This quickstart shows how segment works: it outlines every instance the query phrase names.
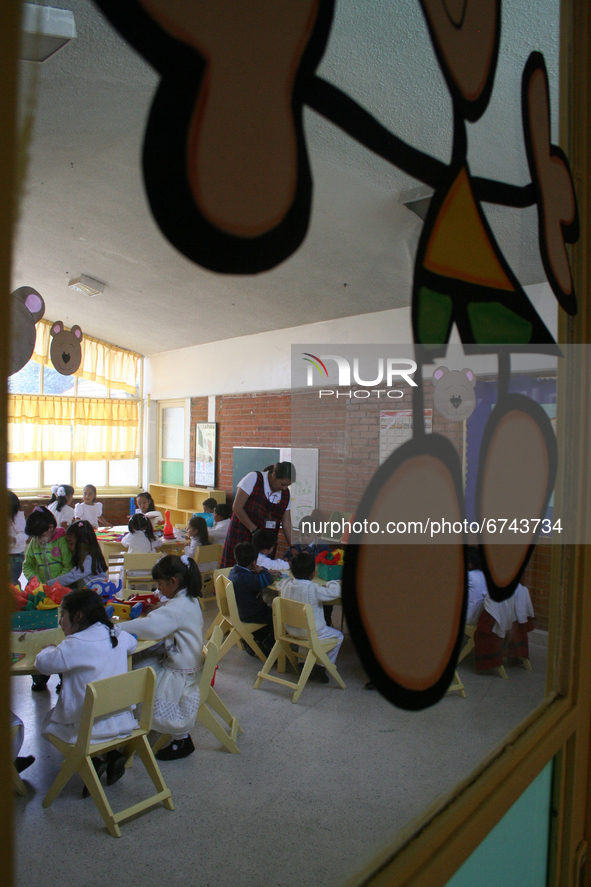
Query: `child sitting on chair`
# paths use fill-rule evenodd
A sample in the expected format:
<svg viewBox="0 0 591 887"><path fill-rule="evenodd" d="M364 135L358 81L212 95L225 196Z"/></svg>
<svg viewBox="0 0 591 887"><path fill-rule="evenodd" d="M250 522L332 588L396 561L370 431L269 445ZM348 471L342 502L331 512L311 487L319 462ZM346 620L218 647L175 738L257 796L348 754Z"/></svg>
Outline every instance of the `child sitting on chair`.
<svg viewBox="0 0 591 887"><path fill-rule="evenodd" d="M276 534L269 530L263 529L258 529L252 535L252 542L257 550L258 554L257 559L257 565L271 571L284 572L289 571L290 563L286 560L272 557L277 544L277 538Z"/></svg>
<svg viewBox="0 0 591 887"><path fill-rule="evenodd" d="M271 572L257 565L257 550L252 542L241 542L234 547L234 558L236 563L230 572L228 578L233 584L239 616L243 622L252 623L264 623L264 627L253 632L253 637L264 653L268 655L274 643L274 637L272 625L272 612L269 606L261 599L260 594L265 588L273 583L275 579ZM243 644L245 649L252 656L256 655L247 644Z"/></svg>
<svg viewBox="0 0 591 887"><path fill-rule="evenodd" d="M213 512L214 525L209 530L209 536L211 543L224 544L225 540L231 520L232 510L230 506L224 503L217 503Z"/></svg>
<svg viewBox="0 0 591 887"><path fill-rule="evenodd" d="M334 664L343 640L342 632L326 624L322 605L341 596L341 584L336 580L330 580L324 588L312 581L315 573L316 566L314 558L310 553L300 552L293 557L291 563L291 571L294 578L284 579L277 583L281 597L311 605L314 615L315 624L319 640L336 637L337 643L327 654L330 661ZM324 683L328 682L328 676L323 666L315 665L310 676ZM294 627L286 626L287 630L297 636L303 634L303 630Z"/></svg>
<svg viewBox="0 0 591 887"><path fill-rule="evenodd" d="M68 743L75 743L80 725L84 700L88 683L126 673L128 669L127 656L137 645L136 638L113 627L108 618L101 598L93 591L85 588L65 594L60 607L60 625L66 637L62 644L48 646L39 652L35 661L35 668L44 675L61 673L63 686L56 706L48 712L43 725L43 735L51 734ZM123 709L115 714L94 721L91 744L130 735L138 725L131 709ZM94 759L99 778L106 769L107 784L111 785L124 775L126 757L121 751L108 752L105 759L98 757Z"/></svg>

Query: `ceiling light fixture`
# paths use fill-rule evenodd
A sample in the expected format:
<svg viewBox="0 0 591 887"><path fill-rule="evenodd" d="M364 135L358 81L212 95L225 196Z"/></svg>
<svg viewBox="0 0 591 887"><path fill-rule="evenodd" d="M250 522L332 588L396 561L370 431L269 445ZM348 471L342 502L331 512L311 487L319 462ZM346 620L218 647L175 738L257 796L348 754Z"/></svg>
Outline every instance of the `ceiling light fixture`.
<svg viewBox="0 0 591 887"><path fill-rule="evenodd" d="M78 277L70 280L68 284L68 288L74 291L90 297L94 297L104 292L105 284L97 280L85 275L81 275Z"/></svg>
<svg viewBox="0 0 591 887"><path fill-rule="evenodd" d="M44 62L65 46L72 39L77 37L74 15L70 10L55 8L26 2L22 4L21 39L19 53L19 58L27 61Z"/></svg>

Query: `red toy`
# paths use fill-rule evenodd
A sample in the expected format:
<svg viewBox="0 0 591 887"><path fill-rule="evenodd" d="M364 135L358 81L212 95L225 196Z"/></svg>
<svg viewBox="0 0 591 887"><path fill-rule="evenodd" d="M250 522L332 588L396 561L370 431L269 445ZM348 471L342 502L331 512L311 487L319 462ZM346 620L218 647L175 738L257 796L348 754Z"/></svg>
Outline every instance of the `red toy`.
<svg viewBox="0 0 591 887"><path fill-rule="evenodd" d="M163 533L165 539L175 539L174 530L170 518L170 511L166 509L165 514L165 521Z"/></svg>

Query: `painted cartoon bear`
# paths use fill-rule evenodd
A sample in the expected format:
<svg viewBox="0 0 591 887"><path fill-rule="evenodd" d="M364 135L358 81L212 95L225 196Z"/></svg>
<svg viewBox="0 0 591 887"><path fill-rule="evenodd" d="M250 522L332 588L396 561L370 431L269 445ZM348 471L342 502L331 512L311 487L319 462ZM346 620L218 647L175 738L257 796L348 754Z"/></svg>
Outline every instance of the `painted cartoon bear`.
<svg viewBox="0 0 591 887"><path fill-rule="evenodd" d="M460 371L456 370L449 370L446 366L436 367L432 377L435 384L433 395L434 408L447 419L454 421L463 421L471 415L476 405L476 399L474 389L476 380L473 372L466 368Z"/></svg>
<svg viewBox="0 0 591 887"><path fill-rule="evenodd" d="M82 357L81 349L82 331L78 325L73 326L69 331L65 329L62 321L55 321L50 330L52 338L50 353L51 360L56 370L62 375L70 375L76 372L80 365Z"/></svg>
<svg viewBox="0 0 591 887"><path fill-rule="evenodd" d="M39 293L30 286L22 286L13 292L12 311L12 337L10 365L8 374L12 375L20 371L29 361L34 351L36 339L36 324L43 316L45 312L45 302Z"/></svg>

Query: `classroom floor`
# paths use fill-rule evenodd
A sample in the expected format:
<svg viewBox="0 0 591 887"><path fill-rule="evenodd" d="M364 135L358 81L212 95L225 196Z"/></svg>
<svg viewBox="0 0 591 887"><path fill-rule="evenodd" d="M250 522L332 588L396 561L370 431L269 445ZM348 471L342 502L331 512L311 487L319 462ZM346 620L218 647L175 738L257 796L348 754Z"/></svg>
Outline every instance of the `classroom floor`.
<svg viewBox="0 0 591 887"><path fill-rule="evenodd" d="M104 887L111 882L120 887L160 887L165 882L198 887L337 887L365 865L405 825L473 769L544 697L546 647L530 636L531 673L519 667L508 668L509 680L502 680L497 672L477 675L471 655L459 667L468 698L449 693L438 706L415 714L393 708L378 693L363 689L367 679L347 636L336 663L348 689L309 682L297 704L292 705L289 690L266 682L259 691L252 690L260 662L234 647L225 657L216 675L216 690L245 731L238 739L241 755L230 755L199 721L193 732L196 752L184 760L160 763L173 796L175 811L158 808L122 825L122 839L109 836L91 798L82 799L82 781L76 775L47 811L40 804L63 759L39 734L46 711L55 703L55 677L50 679L50 692L31 693L29 677L13 678L13 709L25 722L25 739L21 754L35 754L36 762L21 775L29 789L26 797L15 796L16 887ZM149 784L140 761L107 793L115 810L132 804ZM211 606L206 613L206 626L214 616Z"/></svg>

